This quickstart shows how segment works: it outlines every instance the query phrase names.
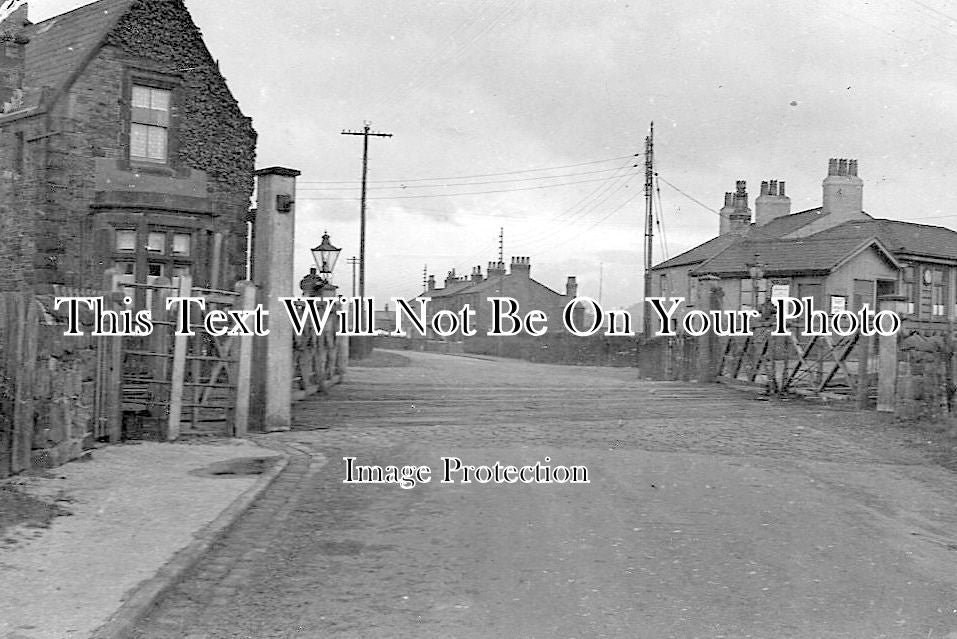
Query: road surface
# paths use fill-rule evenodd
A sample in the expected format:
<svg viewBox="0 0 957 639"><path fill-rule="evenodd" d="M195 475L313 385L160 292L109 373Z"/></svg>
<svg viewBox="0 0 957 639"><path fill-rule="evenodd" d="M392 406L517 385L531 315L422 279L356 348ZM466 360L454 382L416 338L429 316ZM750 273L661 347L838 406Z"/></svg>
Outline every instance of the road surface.
<svg viewBox="0 0 957 639"><path fill-rule="evenodd" d="M345 384L295 407L296 431L270 437L299 449L288 470L231 532L137 629L138 638L435 637L561 637L957 638L957 476L893 437L894 429L874 425L874 414L824 408L803 402L762 401L721 386L639 381L634 370L544 365L410 352L408 367L351 368ZM499 482L442 482L443 457L473 466L584 466L589 483ZM395 483L346 483L347 457L364 466L428 466L431 480L406 489Z"/></svg>

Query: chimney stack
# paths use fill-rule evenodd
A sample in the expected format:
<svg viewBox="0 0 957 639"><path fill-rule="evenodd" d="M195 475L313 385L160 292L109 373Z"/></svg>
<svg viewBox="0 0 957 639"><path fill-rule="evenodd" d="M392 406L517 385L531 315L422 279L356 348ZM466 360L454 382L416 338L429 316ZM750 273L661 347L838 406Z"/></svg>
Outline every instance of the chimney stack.
<svg viewBox="0 0 957 639"><path fill-rule="evenodd" d="M719 228L719 235L724 235L730 230L730 218L733 211L733 194L730 192L726 192L724 196L724 205L719 212L720 217Z"/></svg>
<svg viewBox="0 0 957 639"><path fill-rule="evenodd" d="M530 277L530 257L512 257L510 267L511 274L520 276L524 278Z"/></svg>
<svg viewBox="0 0 957 639"><path fill-rule="evenodd" d="M791 201L785 194L785 182L774 180L762 182L761 193L755 201L755 226L762 226L776 219L790 214Z"/></svg>
<svg viewBox="0 0 957 639"><path fill-rule="evenodd" d="M749 229L751 221L751 211L748 207L748 198L745 180L738 180L736 184L735 193L725 193L725 205L720 211L720 219L719 234L736 233L742 233Z"/></svg>
<svg viewBox="0 0 957 639"><path fill-rule="evenodd" d="M473 267L471 275L471 282L477 282L481 281L483 277L480 265Z"/></svg>
<svg viewBox="0 0 957 639"><path fill-rule="evenodd" d="M565 295L569 300L574 299L577 295L578 290L577 279L575 276L568 276L566 282L566 291Z"/></svg>
<svg viewBox="0 0 957 639"><path fill-rule="evenodd" d="M505 266L504 262L500 261L496 261L494 262L489 262L487 269L487 279L494 277L505 276Z"/></svg>
<svg viewBox="0 0 957 639"><path fill-rule="evenodd" d="M427 291L431 291L435 290L436 286L436 281L434 275L430 275L428 276L427 285Z"/></svg>
<svg viewBox="0 0 957 639"><path fill-rule="evenodd" d="M863 181L858 176L858 162L854 159L838 159L830 158L828 165L828 174L823 181L823 192L822 215L832 215L832 224L855 219L861 219L863 215L862 197Z"/></svg>

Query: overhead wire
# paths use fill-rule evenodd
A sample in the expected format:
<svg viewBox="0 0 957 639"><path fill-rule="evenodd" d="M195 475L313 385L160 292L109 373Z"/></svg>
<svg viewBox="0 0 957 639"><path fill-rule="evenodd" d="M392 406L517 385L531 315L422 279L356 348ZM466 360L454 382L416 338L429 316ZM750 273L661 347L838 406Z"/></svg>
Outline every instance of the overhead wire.
<svg viewBox="0 0 957 639"><path fill-rule="evenodd" d="M412 189L437 188L444 188L452 186L472 186L544 180L598 174L616 170L615 167L595 170L552 175L484 181L454 182L439 184L410 185L405 183L401 183L394 186L367 186L367 190ZM314 187L296 188L300 191L339 191L353 189L354 185L339 187Z"/></svg>
<svg viewBox="0 0 957 639"><path fill-rule="evenodd" d="M617 161L634 157L633 154L569 164L527 169L482 174L417 178L393 179L367 180L367 184L402 183L480 178L505 176L544 171L558 170L583 166ZM358 185L362 182L358 180L334 181L309 181L297 180L297 184L341 184Z"/></svg>
<svg viewBox="0 0 957 639"><path fill-rule="evenodd" d="M589 179L535 186L506 189L462 192L462 193L409 195L381 196L375 196L371 197L367 196L366 200L383 200L451 197L525 191L561 187L593 182L602 182L612 178L594 178ZM299 198L301 199L314 200L358 200L359 196L341 196L337 197L313 196L306 195Z"/></svg>

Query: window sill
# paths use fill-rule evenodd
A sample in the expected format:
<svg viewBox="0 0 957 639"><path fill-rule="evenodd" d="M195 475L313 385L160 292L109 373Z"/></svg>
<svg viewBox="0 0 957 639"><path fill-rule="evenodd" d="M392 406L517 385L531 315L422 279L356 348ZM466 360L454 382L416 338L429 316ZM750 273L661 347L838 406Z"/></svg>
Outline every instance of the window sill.
<svg viewBox="0 0 957 639"><path fill-rule="evenodd" d="M143 173L174 177L179 173L167 163L153 163L130 160L127 167L130 172Z"/></svg>

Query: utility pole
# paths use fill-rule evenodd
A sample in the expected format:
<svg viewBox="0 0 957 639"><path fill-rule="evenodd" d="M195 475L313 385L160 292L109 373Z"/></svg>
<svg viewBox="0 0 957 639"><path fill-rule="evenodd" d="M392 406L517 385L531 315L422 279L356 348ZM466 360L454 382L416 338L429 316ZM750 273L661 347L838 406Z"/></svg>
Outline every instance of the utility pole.
<svg viewBox="0 0 957 639"><path fill-rule="evenodd" d="M602 299L603 277L603 262L600 262L600 271L599 284L598 301L600 305Z"/></svg>
<svg viewBox="0 0 957 639"><path fill-rule="evenodd" d="M645 140L645 198L646 202L645 239L644 297L649 297L651 293L653 233L653 183L654 177L653 122L651 122L648 136ZM643 313L644 321L644 333L646 338L651 337L651 315L647 310Z"/></svg>
<svg viewBox="0 0 957 639"><path fill-rule="evenodd" d="M348 259L347 261L352 267L352 297L356 297L356 267L359 263L359 259L354 256Z"/></svg>
<svg viewBox="0 0 957 639"><path fill-rule="evenodd" d="M365 245L366 223L366 203L368 156L368 141L370 136L377 137L392 137L392 133L370 132L371 122L365 121L363 131L343 130L342 135L363 135L363 152L360 209L360 243L359 266L359 297L365 297Z"/></svg>

